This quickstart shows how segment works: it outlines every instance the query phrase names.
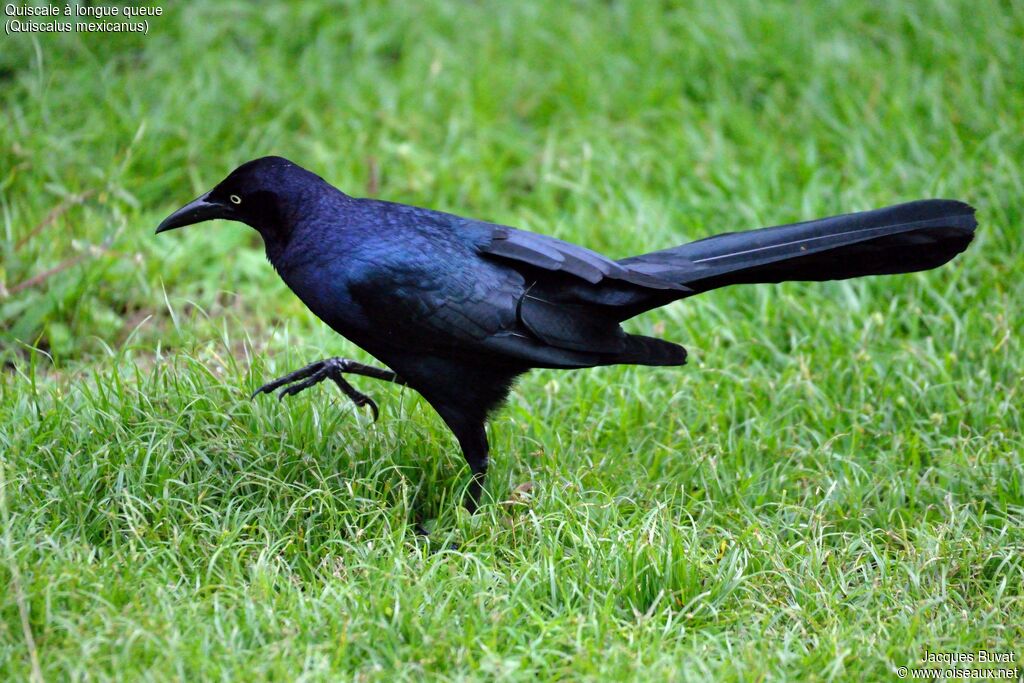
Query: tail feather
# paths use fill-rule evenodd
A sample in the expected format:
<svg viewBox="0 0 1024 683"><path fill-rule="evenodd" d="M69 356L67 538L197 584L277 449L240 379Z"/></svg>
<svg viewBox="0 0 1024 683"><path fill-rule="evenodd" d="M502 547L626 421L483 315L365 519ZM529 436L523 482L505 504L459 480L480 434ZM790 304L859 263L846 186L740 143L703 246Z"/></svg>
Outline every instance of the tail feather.
<svg viewBox="0 0 1024 683"><path fill-rule="evenodd" d="M677 366L686 364L687 352L685 348L675 343L660 339L641 335L629 334L626 338L625 349L619 353L605 356L602 360L602 364L636 364L652 366Z"/></svg>
<svg viewBox="0 0 1024 683"><path fill-rule="evenodd" d="M777 227L718 235L673 248L625 259L618 263L633 270L692 288L695 293L733 284L834 280L871 275L904 273L930 269L946 263L969 246L977 224L972 207L960 201L932 199L913 202L871 211L849 214Z"/></svg>

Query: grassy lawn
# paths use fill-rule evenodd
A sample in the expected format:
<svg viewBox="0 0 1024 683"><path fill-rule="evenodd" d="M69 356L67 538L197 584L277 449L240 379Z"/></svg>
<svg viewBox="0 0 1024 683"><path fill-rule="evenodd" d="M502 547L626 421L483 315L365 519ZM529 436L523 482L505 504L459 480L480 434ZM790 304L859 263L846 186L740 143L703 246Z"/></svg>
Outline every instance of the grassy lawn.
<svg viewBox="0 0 1024 683"><path fill-rule="evenodd" d="M147 35L4 35L0 44L0 678L89 679L413 679L894 680L897 666L920 666L922 653L994 650L1024 656L1024 495L1021 309L1024 299L1024 4L1018 2L570 3L481 1L439 3L167 3ZM246 159L271 153L289 156L349 192L423 205L552 234L621 257L724 231L789 222L932 196L964 199L978 207L981 229L969 252L936 272L861 281L733 288L681 302L632 321L631 329L686 344L691 364L677 369L618 367L571 373L539 370L523 379L491 427L490 503L472 518L457 505L469 476L451 436L421 398L391 385L353 380L382 406L376 425L327 386L283 402L247 399L260 382L328 354L370 359L308 313L266 263L255 231L218 222L155 237L156 223ZM422 519L435 529L429 541L412 533Z"/></svg>

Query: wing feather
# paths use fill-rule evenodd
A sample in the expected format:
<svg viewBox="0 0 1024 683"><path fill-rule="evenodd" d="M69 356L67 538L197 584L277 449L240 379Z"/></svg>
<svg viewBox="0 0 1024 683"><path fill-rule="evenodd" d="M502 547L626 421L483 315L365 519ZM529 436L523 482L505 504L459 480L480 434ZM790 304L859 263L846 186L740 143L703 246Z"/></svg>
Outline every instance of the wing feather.
<svg viewBox="0 0 1024 683"><path fill-rule="evenodd" d="M690 291L686 287L622 265L589 249L551 237L503 226L492 226L488 239L479 246L480 253L511 260L545 270L565 273L595 285L606 279L622 281L648 289Z"/></svg>

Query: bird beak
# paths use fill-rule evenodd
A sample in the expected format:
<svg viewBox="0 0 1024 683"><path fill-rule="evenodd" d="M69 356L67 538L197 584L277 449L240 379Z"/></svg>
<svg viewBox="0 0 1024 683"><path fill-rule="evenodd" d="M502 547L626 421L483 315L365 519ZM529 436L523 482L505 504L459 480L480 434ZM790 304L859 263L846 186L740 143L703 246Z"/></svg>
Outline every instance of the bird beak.
<svg viewBox="0 0 1024 683"><path fill-rule="evenodd" d="M230 207L208 200L209 193L206 193L174 212L161 222L156 231L157 234L170 230L217 218L228 219L235 219L236 215Z"/></svg>

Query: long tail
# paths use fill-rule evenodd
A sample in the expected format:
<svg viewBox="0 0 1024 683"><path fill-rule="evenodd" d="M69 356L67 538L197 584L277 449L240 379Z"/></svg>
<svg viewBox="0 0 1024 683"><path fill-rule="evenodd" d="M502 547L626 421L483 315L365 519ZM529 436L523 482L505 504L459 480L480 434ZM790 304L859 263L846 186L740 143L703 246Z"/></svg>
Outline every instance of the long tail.
<svg viewBox="0 0 1024 683"><path fill-rule="evenodd" d="M908 203L875 210L750 231L721 234L673 248L624 259L620 263L638 271L687 286L696 293L734 284L835 280L872 275L914 272L939 267L967 248L977 225L972 207L960 201L932 199Z"/></svg>

